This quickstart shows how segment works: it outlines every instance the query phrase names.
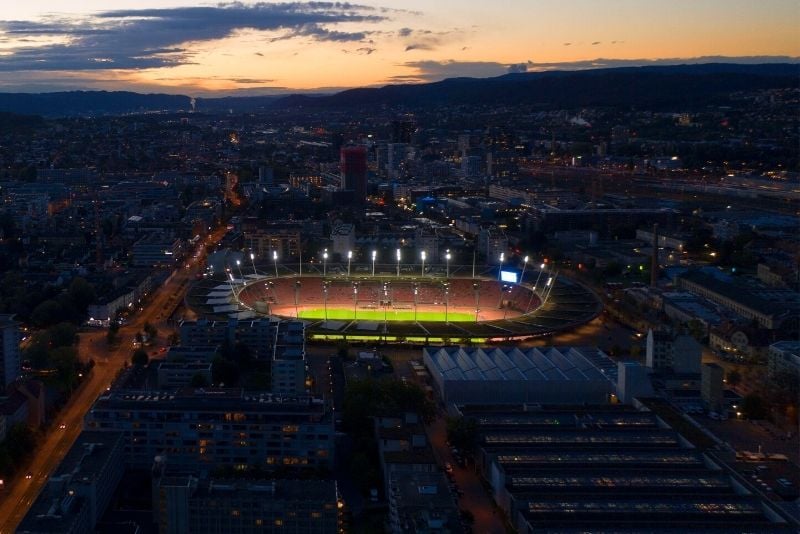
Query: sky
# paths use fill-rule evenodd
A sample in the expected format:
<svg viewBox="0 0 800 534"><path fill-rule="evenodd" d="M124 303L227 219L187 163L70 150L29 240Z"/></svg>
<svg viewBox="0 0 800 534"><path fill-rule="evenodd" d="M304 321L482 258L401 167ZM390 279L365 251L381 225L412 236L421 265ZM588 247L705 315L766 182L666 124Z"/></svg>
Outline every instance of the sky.
<svg viewBox="0 0 800 534"><path fill-rule="evenodd" d="M363 0L359 2L206 2L175 0L4 0L0 15L0 92L41 92L82 89L124 90L188 94L193 96L271 94L291 92L328 92L351 87L424 82L459 76L490 77L510 72L717 61L754 62L798 61L800 54L800 1L787 0Z"/></svg>

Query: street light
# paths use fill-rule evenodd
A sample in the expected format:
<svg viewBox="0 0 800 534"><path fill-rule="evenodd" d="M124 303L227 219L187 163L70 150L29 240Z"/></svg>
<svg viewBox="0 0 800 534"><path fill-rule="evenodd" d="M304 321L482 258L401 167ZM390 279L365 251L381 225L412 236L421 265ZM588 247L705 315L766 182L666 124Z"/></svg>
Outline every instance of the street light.
<svg viewBox="0 0 800 534"><path fill-rule="evenodd" d="M243 275L241 269L241 262L238 258L236 261L237 268L239 272L241 278L243 279Z"/></svg>
<svg viewBox="0 0 800 534"><path fill-rule="evenodd" d="M275 276L277 279L278 275L278 269L277 264L278 254L276 250L273 250L273 257L275 269Z"/></svg>
<svg viewBox="0 0 800 534"><path fill-rule="evenodd" d="M498 279L502 278L501 277L501 273L503 266L505 255L504 251L503 253L502 251L499 258L500 264L498 274Z"/></svg>
<svg viewBox="0 0 800 534"><path fill-rule="evenodd" d="M347 274L348 272L348 278L350 277L351 267L352 252L350 249L347 254L348 262L348 269Z"/></svg>
<svg viewBox="0 0 800 534"><path fill-rule="evenodd" d="M451 258L451 254L449 248L446 252L446 257L445 255L446 261L446 279L449 279L449 262Z"/></svg>
<svg viewBox="0 0 800 534"><path fill-rule="evenodd" d="M375 264L377 253L376 249L375 251L374 249L372 252L372 275L374 278L375 274Z"/></svg>
<svg viewBox="0 0 800 534"><path fill-rule="evenodd" d="M324 249L323 256L323 277L327 276L326 275L326 266L328 255L327 249Z"/></svg>
<svg viewBox="0 0 800 534"><path fill-rule="evenodd" d="M399 279L400 273L401 251L399 248L396 250L397 268L397 276Z"/></svg>
<svg viewBox="0 0 800 534"><path fill-rule="evenodd" d="M257 274L254 262L255 255L252 251L250 254L250 257L254 272L254 276L255 275Z"/></svg>
<svg viewBox="0 0 800 534"><path fill-rule="evenodd" d="M423 250L421 253L421 261L422 259L421 268L421 276L424 277L424 268L426 257L426 251Z"/></svg>
<svg viewBox="0 0 800 534"><path fill-rule="evenodd" d="M524 258L523 270L520 277L520 283L521 285L524 281L524 277L526 269L527 264L529 260L529 256L526 255Z"/></svg>

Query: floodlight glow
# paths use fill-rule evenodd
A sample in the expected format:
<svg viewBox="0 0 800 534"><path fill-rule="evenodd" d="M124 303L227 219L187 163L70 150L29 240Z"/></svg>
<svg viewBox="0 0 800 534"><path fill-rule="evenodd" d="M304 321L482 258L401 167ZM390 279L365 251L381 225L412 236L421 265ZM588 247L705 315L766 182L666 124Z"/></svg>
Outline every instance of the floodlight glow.
<svg viewBox="0 0 800 534"><path fill-rule="evenodd" d="M277 260L278 256L277 251L275 250L273 250L273 259L276 260Z"/></svg>
<svg viewBox="0 0 800 534"><path fill-rule="evenodd" d="M348 251L347 256L348 259L352 259L352 251Z"/></svg>
<svg viewBox="0 0 800 534"><path fill-rule="evenodd" d="M421 253L421 257L423 261L426 259L426 251L422 251Z"/></svg>
<svg viewBox="0 0 800 534"><path fill-rule="evenodd" d="M527 256L525 256L524 259L524 263L527 263L529 261L529 257Z"/></svg>
<svg viewBox="0 0 800 534"><path fill-rule="evenodd" d="M373 262L376 258L377 253L374 249L372 252L372 256Z"/></svg>
<svg viewBox="0 0 800 534"><path fill-rule="evenodd" d="M401 261L401 250L399 249L396 250L396 255L397 261Z"/></svg>

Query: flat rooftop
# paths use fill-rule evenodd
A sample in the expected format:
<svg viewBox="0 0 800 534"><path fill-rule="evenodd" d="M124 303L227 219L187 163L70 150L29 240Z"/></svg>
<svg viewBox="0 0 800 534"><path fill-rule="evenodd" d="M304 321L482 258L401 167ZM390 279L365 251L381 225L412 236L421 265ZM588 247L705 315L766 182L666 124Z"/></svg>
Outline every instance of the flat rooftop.
<svg viewBox="0 0 800 534"><path fill-rule="evenodd" d="M598 348L582 347L548 347L523 349L512 347L484 348L448 346L450 347L427 347L423 349L428 361L435 367L434 371L442 375L444 381L600 381L607 380L616 381L616 364Z"/></svg>

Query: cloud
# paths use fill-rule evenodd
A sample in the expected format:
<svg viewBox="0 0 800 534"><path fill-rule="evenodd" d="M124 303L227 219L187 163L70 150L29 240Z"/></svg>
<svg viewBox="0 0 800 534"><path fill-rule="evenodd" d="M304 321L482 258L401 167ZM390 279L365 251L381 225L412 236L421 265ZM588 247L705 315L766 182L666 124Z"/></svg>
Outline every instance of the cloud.
<svg viewBox="0 0 800 534"><path fill-rule="evenodd" d="M437 46L439 42L433 42L430 41L426 42L420 42L412 43L406 46L405 49L406 52L417 50L430 51L434 50Z"/></svg>
<svg viewBox="0 0 800 534"><path fill-rule="evenodd" d="M591 43L592 45L593 46L601 44L601 42L600 41L596 41Z"/></svg>
<svg viewBox="0 0 800 534"><path fill-rule="evenodd" d="M563 46L570 46L573 44L570 42L567 42L563 43Z"/></svg>
<svg viewBox="0 0 800 534"><path fill-rule="evenodd" d="M444 44L456 41L462 38L465 32L459 28L454 28L450 30L437 32L423 29L415 30L408 28L403 28L396 33L400 37L405 39L405 52L416 51L430 51L435 50Z"/></svg>
<svg viewBox="0 0 800 534"><path fill-rule="evenodd" d="M345 23L376 24L385 20L391 11L358 4L331 2L297 2L244 4L240 2L228 2L209 7L193 7L111 10L80 18L53 18L40 21L0 20L0 32L20 46L6 49L11 53L0 57L0 71L32 70L86 70L114 68L119 69L142 69L174 66L193 63L193 55L186 43L209 41L225 38L242 29L286 32L282 38L310 37L317 41L349 42L364 40L369 31L344 32L331 27ZM46 42L25 46L24 39L46 38Z"/></svg>
<svg viewBox="0 0 800 534"><path fill-rule="evenodd" d="M476 62L449 60L444 61L424 60L405 62L401 66L416 71L412 74L405 74L391 77L390 80L395 83L416 82L434 81L446 78L463 77L489 77L502 75L508 71L509 65L497 62Z"/></svg>

